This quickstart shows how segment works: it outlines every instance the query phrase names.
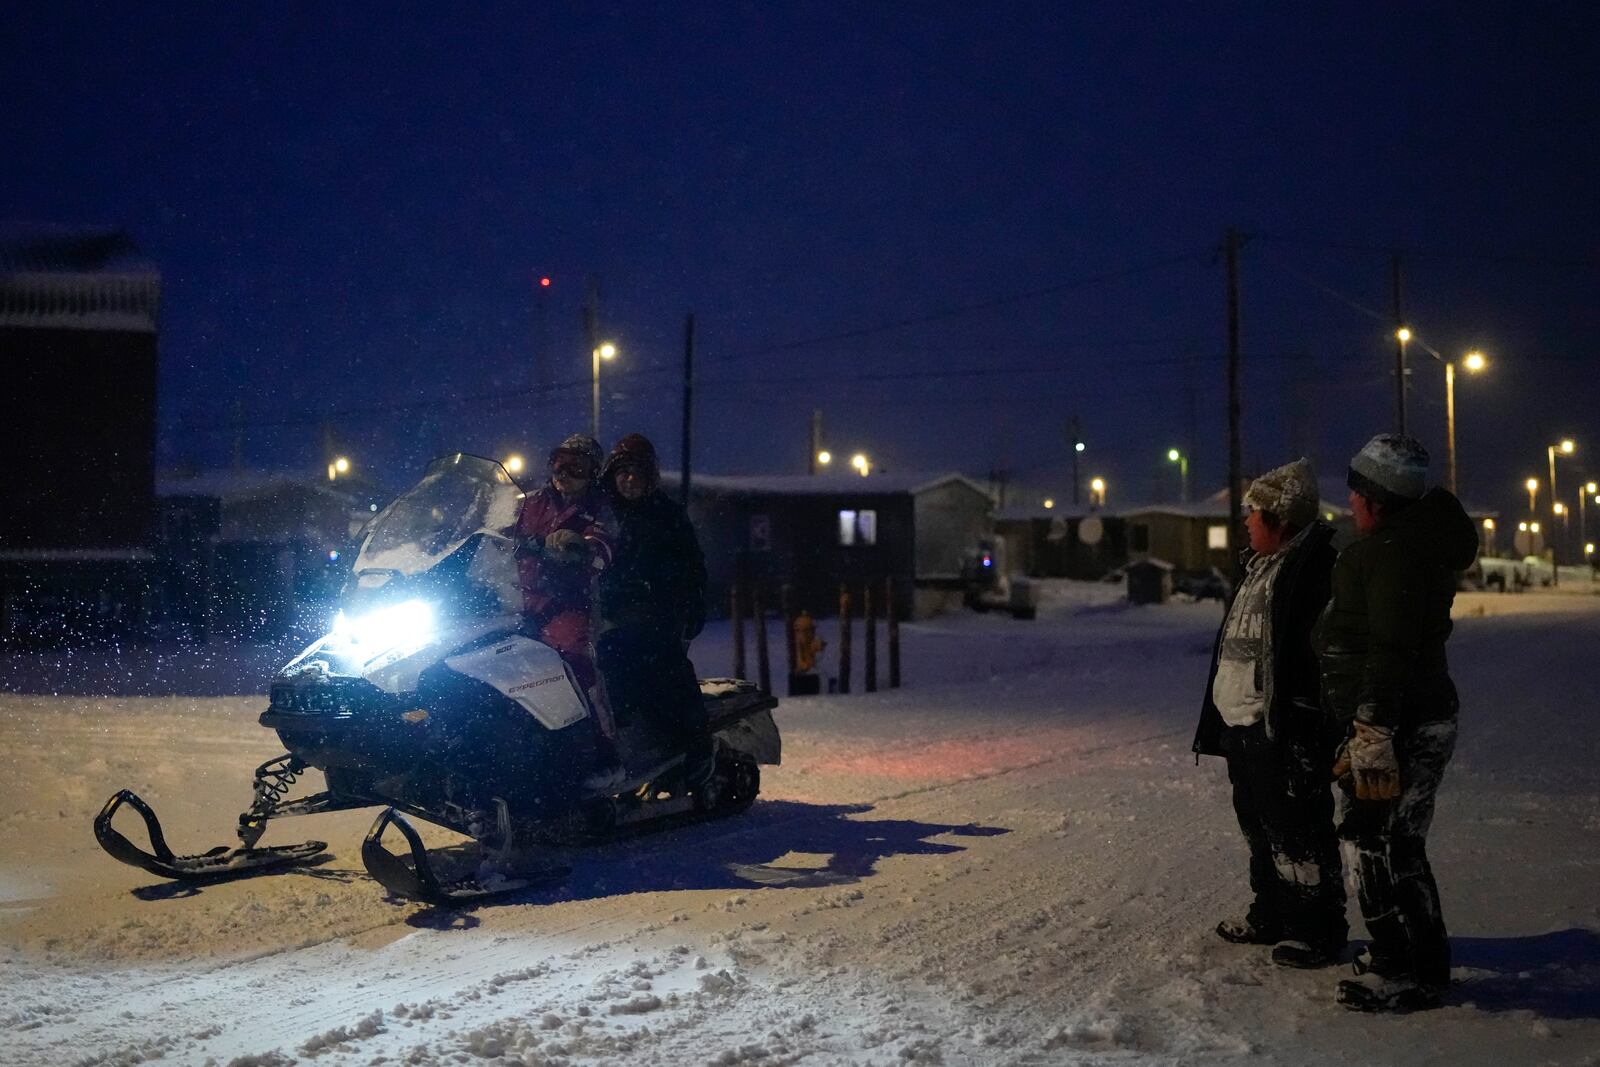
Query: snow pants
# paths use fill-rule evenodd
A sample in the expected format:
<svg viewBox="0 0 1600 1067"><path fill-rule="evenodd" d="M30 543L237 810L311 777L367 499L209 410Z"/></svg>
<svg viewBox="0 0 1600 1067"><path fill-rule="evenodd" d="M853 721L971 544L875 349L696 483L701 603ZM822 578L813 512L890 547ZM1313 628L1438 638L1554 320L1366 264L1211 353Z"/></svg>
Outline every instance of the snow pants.
<svg viewBox="0 0 1600 1067"><path fill-rule="evenodd" d="M1347 937L1346 896L1334 823L1334 800L1328 772L1333 760L1333 746L1328 738L1313 736L1309 728L1302 737L1268 737L1262 722L1248 727L1225 727L1221 739L1231 785L1236 817L1249 848L1249 877L1254 899L1246 919L1258 930L1277 932L1281 940L1303 940L1314 946L1341 950Z"/></svg>
<svg viewBox="0 0 1600 1067"><path fill-rule="evenodd" d="M524 631L557 652L571 669L575 680L588 693L595 712L595 725L600 736L614 744L616 740L616 730L605 690L598 685L594 652L590 642L590 615L588 607L567 609L545 614L524 616Z"/></svg>
<svg viewBox="0 0 1600 1067"><path fill-rule="evenodd" d="M597 662L618 723L645 720L685 749L689 756L689 769L691 780L709 774L711 747L707 717L695 671L674 628L670 630L649 626L622 626L604 632L597 640Z"/></svg>
<svg viewBox="0 0 1600 1067"><path fill-rule="evenodd" d="M1454 718L1412 725L1396 731L1394 740L1401 782L1401 796L1387 801L1357 800L1350 776L1340 780L1338 830L1371 941L1372 970L1387 977L1409 977L1440 990L1449 984L1450 949L1437 888L1426 854L1425 840L1433 815L1436 795L1456 742L1457 723Z"/></svg>

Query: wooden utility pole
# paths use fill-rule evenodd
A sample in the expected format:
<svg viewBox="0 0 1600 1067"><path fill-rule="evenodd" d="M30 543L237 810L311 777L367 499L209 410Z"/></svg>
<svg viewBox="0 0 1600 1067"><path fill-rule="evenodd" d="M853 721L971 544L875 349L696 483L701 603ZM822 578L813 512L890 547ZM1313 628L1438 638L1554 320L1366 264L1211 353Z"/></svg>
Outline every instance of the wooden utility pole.
<svg viewBox="0 0 1600 1067"><path fill-rule="evenodd" d="M840 647L838 651L839 659L839 676L838 691L844 695L850 692L851 658L851 601L847 586L841 584L839 598Z"/></svg>
<svg viewBox="0 0 1600 1067"><path fill-rule="evenodd" d="M796 671L795 652L794 619L792 604L792 587L787 582L780 587L780 609L783 620L783 629L785 644L787 673L791 683Z"/></svg>
<svg viewBox="0 0 1600 1067"><path fill-rule="evenodd" d="M1075 507L1080 504L1080 446L1082 442L1080 420L1078 415L1074 414L1071 420L1071 426L1069 446L1071 450L1072 472L1072 502Z"/></svg>
<svg viewBox="0 0 1600 1067"><path fill-rule="evenodd" d="M761 586L758 582L752 592L752 613L755 632L758 673L758 684L763 691L771 693L770 664L765 605Z"/></svg>
<svg viewBox="0 0 1600 1067"><path fill-rule="evenodd" d="M741 590L739 582L736 578L731 589L730 613L732 621L734 644L734 677L741 679L747 678L746 652L745 647Z"/></svg>
<svg viewBox="0 0 1600 1067"><path fill-rule="evenodd" d="M1231 227L1226 230L1224 247L1227 279L1228 401L1229 466L1228 479L1229 508L1228 543L1230 562L1231 587L1236 589L1241 578L1240 567L1242 516L1242 463L1240 378L1240 344L1238 254L1242 241L1241 235Z"/></svg>
<svg viewBox="0 0 1600 1067"><path fill-rule="evenodd" d="M1402 308L1402 263L1400 253L1392 254L1391 263L1392 297L1395 328L1397 410L1398 433L1405 436L1407 427L1406 404L1406 343L1401 334L1404 323Z"/></svg>
<svg viewBox="0 0 1600 1067"><path fill-rule="evenodd" d="M599 300L598 283L591 277L587 283L587 291L585 303L582 309L582 319L592 365L592 382L590 435L598 440L599 432L600 394L599 375L599 345L598 304Z"/></svg>
<svg viewBox="0 0 1600 1067"><path fill-rule="evenodd" d="M885 578L885 603L887 626L888 654L889 659L888 670L888 684L891 689L899 688L901 683L899 626L893 579Z"/></svg>
<svg viewBox="0 0 1600 1067"><path fill-rule="evenodd" d="M877 692L877 683L876 603L873 594L873 586L870 579L864 583L863 598L864 626L864 688L867 693Z"/></svg>
<svg viewBox="0 0 1600 1067"><path fill-rule="evenodd" d="M686 316L685 337L682 426L680 501L686 509L689 503L691 480L691 460L693 365L695 342L695 315L691 312Z"/></svg>
<svg viewBox="0 0 1600 1067"><path fill-rule="evenodd" d="M810 452L808 460L808 472L812 475L817 475L819 466L819 457L822 450L823 430L823 413L821 409L814 409L810 420Z"/></svg>

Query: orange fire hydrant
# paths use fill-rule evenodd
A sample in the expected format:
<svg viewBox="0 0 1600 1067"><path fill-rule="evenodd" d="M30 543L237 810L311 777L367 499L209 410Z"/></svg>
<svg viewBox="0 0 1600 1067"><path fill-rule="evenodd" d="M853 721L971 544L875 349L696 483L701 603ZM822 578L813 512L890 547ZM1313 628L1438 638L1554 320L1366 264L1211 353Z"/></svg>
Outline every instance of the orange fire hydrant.
<svg viewBox="0 0 1600 1067"><path fill-rule="evenodd" d="M814 673L817 668L817 661L827 643L817 635L815 620L803 609L795 618L793 625L794 659L796 673Z"/></svg>

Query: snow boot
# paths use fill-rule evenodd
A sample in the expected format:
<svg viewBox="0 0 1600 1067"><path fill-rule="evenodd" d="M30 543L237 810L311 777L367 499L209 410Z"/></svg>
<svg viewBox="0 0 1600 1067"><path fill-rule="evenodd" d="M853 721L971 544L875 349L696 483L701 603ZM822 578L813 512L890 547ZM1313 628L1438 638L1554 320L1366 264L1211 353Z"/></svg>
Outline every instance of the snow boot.
<svg viewBox="0 0 1600 1067"><path fill-rule="evenodd" d="M1350 1010L1366 1012L1407 1012L1433 1009L1444 1003L1444 990L1424 984L1407 975L1389 977L1369 970L1353 978L1340 980L1336 990L1336 1002Z"/></svg>
<svg viewBox="0 0 1600 1067"><path fill-rule="evenodd" d="M1344 945L1342 940L1336 945L1330 942L1318 942L1291 939L1278 942L1271 952L1271 960L1276 965L1298 969L1315 969L1330 966L1339 962Z"/></svg>
<svg viewBox="0 0 1600 1067"><path fill-rule="evenodd" d="M1233 944L1274 945L1280 941L1282 932L1276 925L1256 922L1249 918L1243 919L1224 919L1216 925L1215 932L1220 938Z"/></svg>

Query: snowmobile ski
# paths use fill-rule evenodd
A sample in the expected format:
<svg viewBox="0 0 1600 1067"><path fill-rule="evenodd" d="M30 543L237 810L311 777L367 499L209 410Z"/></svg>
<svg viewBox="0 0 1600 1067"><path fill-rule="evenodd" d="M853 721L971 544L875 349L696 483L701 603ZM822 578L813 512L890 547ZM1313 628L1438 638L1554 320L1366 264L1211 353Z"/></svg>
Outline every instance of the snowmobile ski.
<svg viewBox="0 0 1600 1067"><path fill-rule="evenodd" d="M174 854L166 842L159 821L150 806L130 790L121 790L108 801L93 823L95 836L102 848L112 857L161 877L181 881L216 881L244 876L264 870L306 864L327 852L327 844L320 841L309 841L293 845L262 848L219 846L203 853L182 856ZM145 823L151 846L149 851L135 844L111 825L113 817L123 804L129 805L141 815Z"/></svg>
<svg viewBox="0 0 1600 1067"><path fill-rule="evenodd" d="M394 896L446 908L467 907L537 888L558 884L571 873L571 867L555 866L525 876L501 879L486 884L475 877L441 880L435 872L419 834L399 812L391 806L380 813L363 841L362 858L367 872ZM410 866L383 845L381 839L391 824L405 837L412 859Z"/></svg>

